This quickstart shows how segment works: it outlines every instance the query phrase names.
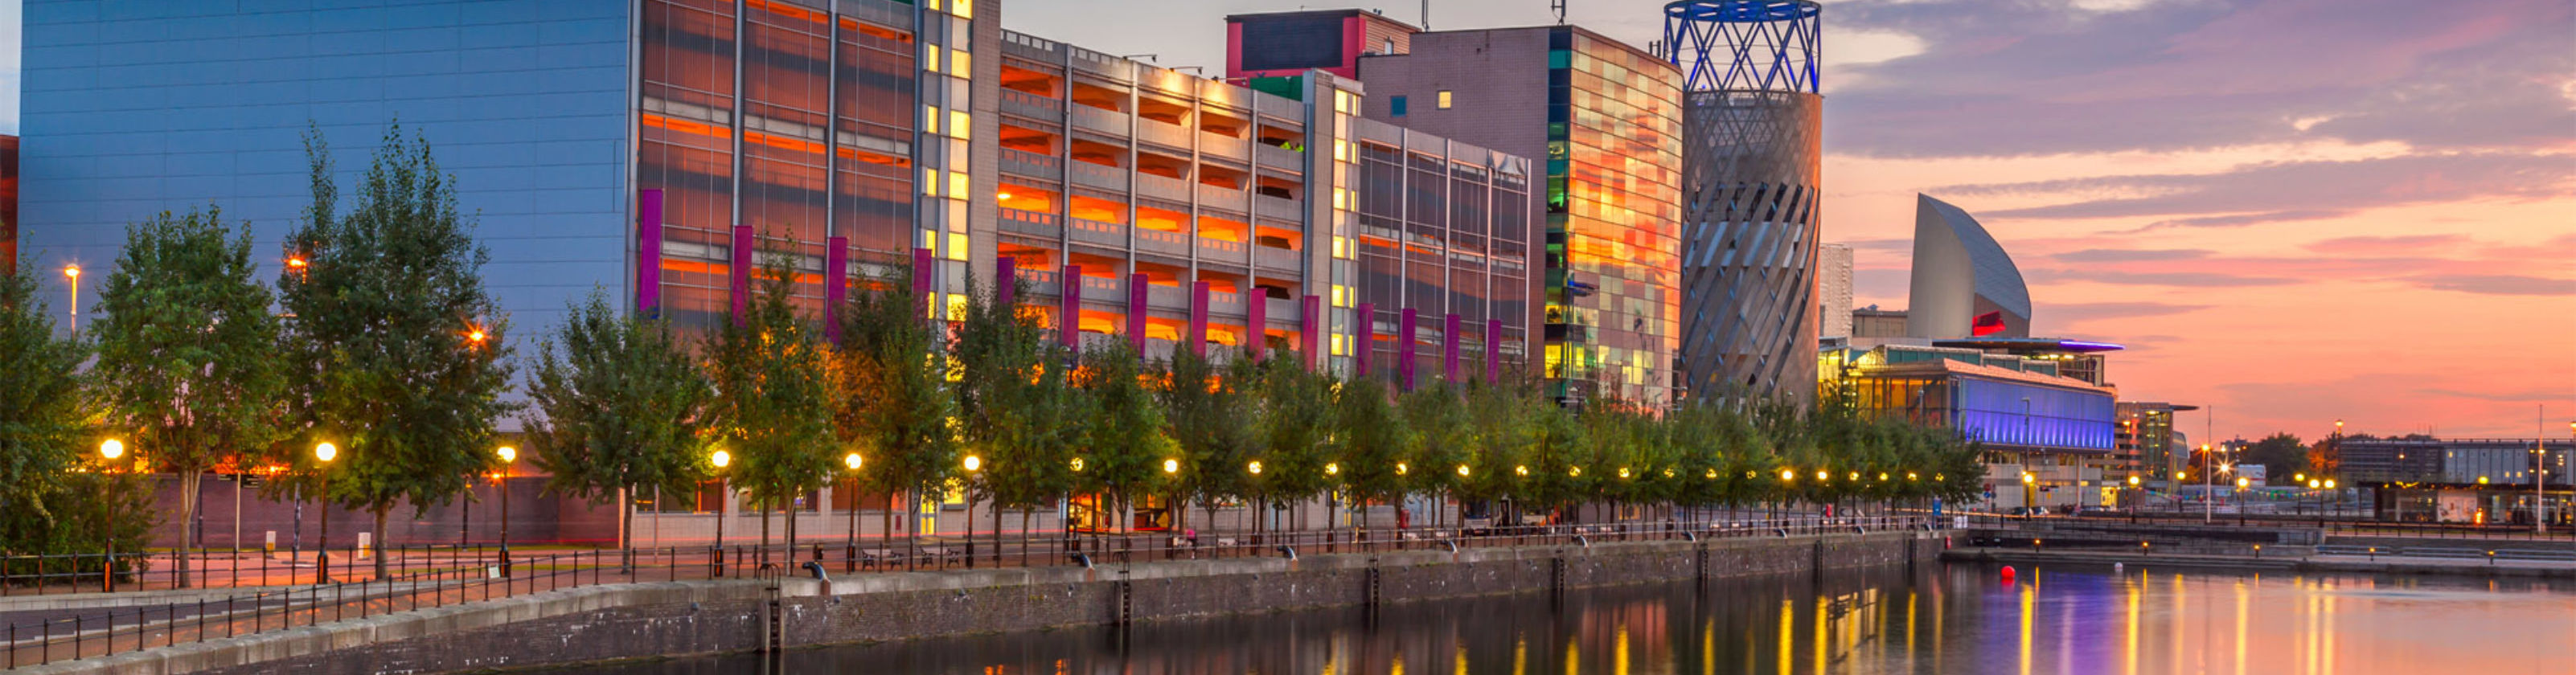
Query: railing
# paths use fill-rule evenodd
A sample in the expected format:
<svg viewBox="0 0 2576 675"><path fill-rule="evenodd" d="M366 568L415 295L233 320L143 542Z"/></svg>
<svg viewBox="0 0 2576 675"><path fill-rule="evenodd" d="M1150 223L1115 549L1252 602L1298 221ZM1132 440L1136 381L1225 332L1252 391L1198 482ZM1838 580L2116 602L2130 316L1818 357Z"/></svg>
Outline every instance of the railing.
<svg viewBox="0 0 2576 675"><path fill-rule="evenodd" d="M1265 195L1256 195L1254 202L1257 216L1275 216L1302 220L1303 212L1303 204L1296 200Z"/></svg>
<svg viewBox="0 0 2576 675"><path fill-rule="evenodd" d="M855 537L788 545L638 549L628 555L609 549L515 556L507 565L488 555L406 558L400 572L361 581L285 585L190 601L101 610L7 625L0 667L10 669L303 627L593 585L759 577L810 565L846 573L1082 565L1155 560L1276 557L1353 552L1442 551L1484 547L1597 545L1612 542L1731 538L1766 538L1935 529L1933 518L1890 516L1859 518L1722 518L1521 526L1492 525L1491 519L1465 519L1456 524L1416 528L1122 533L1094 532L983 532L949 536Z"/></svg>
<svg viewBox="0 0 2576 675"><path fill-rule="evenodd" d="M1191 236L1185 233L1144 228L1135 229L1137 235L1138 249L1184 258L1189 257Z"/></svg>
<svg viewBox="0 0 2576 675"><path fill-rule="evenodd" d="M1245 316L1247 312L1245 301L1245 294L1213 291L1209 295L1209 313L1226 316Z"/></svg>
<svg viewBox="0 0 2576 675"><path fill-rule="evenodd" d="M1241 262L1244 255L1245 245L1239 242L1230 241L1202 236L1198 238L1199 246L1207 253L1208 257L1231 262Z"/></svg>
<svg viewBox="0 0 2576 675"><path fill-rule="evenodd" d="M1080 161L1070 163L1072 178L1074 183L1116 192L1127 191L1131 172L1124 168L1107 166Z"/></svg>
<svg viewBox="0 0 2576 675"><path fill-rule="evenodd" d="M1303 172L1305 166L1305 153L1263 143L1254 143L1255 163L1260 166Z"/></svg>
<svg viewBox="0 0 2576 675"><path fill-rule="evenodd" d="M1244 194L1241 190L1202 183L1194 187L1198 203L1202 205L1223 206L1238 211L1242 209L1245 203Z"/></svg>
<svg viewBox="0 0 2576 675"><path fill-rule="evenodd" d="M1249 160L1246 153L1247 141L1239 136L1230 136L1201 129L1198 133L1200 151L1204 154L1239 160Z"/></svg>
<svg viewBox="0 0 2576 675"><path fill-rule="evenodd" d="M1179 125L1141 117L1136 127L1138 140L1157 144L1186 153L1192 146L1192 135L1190 130Z"/></svg>
<svg viewBox="0 0 2576 675"><path fill-rule="evenodd" d="M1262 246L1256 248L1256 264L1261 267L1287 271L1302 270L1303 254L1295 250Z"/></svg>
<svg viewBox="0 0 2576 675"><path fill-rule="evenodd" d="M1001 98L1001 110L1005 113L1053 123L1061 123L1065 101L1038 94L1003 88Z"/></svg>
<svg viewBox="0 0 2576 675"><path fill-rule="evenodd" d="M1134 177L1137 193L1144 195L1179 202L1188 202L1192 195L1190 184L1180 179L1145 173L1136 173Z"/></svg>
<svg viewBox="0 0 2576 675"><path fill-rule="evenodd" d="M1004 148L999 151L1000 168L1005 172L1053 181L1062 179L1062 159L1041 154Z"/></svg>
<svg viewBox="0 0 2576 675"><path fill-rule="evenodd" d="M1130 135L1129 113L1076 104L1070 107L1073 121L1076 127L1109 134L1122 139Z"/></svg>
<svg viewBox="0 0 2576 675"><path fill-rule="evenodd" d="M999 215L999 224L1002 230L1053 239L1062 237L1062 230L1057 214L1006 208L1001 208Z"/></svg>
<svg viewBox="0 0 2576 675"><path fill-rule="evenodd" d="M1126 234L1127 226L1079 218L1069 218L1072 233L1071 240L1122 248L1127 245Z"/></svg>

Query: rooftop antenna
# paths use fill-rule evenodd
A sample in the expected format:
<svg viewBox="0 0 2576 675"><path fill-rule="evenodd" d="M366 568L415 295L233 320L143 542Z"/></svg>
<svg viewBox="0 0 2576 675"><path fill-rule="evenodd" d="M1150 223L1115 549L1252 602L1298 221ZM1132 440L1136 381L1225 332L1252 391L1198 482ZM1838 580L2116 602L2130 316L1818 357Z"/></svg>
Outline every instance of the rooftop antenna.
<svg viewBox="0 0 2576 675"><path fill-rule="evenodd" d="M1430 0L1421 0L1420 19L1421 29L1425 31L1429 31L1431 27L1429 22Z"/></svg>
<svg viewBox="0 0 2576 675"><path fill-rule="evenodd" d="M1566 24L1567 8L1568 0L1550 0L1551 8L1556 16L1557 24L1562 25Z"/></svg>

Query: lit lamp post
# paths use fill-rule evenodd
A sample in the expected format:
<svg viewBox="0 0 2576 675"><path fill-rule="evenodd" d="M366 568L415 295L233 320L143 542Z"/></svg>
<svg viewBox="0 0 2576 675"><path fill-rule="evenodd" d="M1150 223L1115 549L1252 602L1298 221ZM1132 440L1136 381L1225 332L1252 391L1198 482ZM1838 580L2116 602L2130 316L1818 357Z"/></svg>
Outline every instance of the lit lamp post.
<svg viewBox="0 0 2576 675"><path fill-rule="evenodd" d="M2036 489L2036 477L2034 473L2027 471L2023 471L2020 476L2022 482L2025 488L2025 500L2023 510L2023 516L2026 521L2031 519L2035 513Z"/></svg>
<svg viewBox="0 0 2576 675"><path fill-rule="evenodd" d="M1167 458L1162 462L1161 467L1165 477L1167 487L1171 489L1167 496L1164 510L1169 523L1166 528L1168 534L1170 528L1179 526L1180 519L1184 512L1180 505L1179 486L1177 476L1180 466L1179 460L1172 458Z"/></svg>
<svg viewBox="0 0 2576 675"><path fill-rule="evenodd" d="M500 522L498 554L501 576L508 577L511 573L511 559L509 549L509 490L506 481L518 456L516 448L509 446L501 446L495 451L500 463L500 470L493 481L499 494L500 510Z"/></svg>
<svg viewBox="0 0 2576 675"><path fill-rule="evenodd" d="M855 572L857 561L857 541L860 504L855 476L863 467L864 461L863 456L856 452L849 452L843 459L843 464L854 477L851 483L852 493L848 501L848 542L845 547L846 571Z"/></svg>
<svg viewBox="0 0 2576 675"><path fill-rule="evenodd" d="M709 457L710 464L717 474L720 482L719 499L717 506L715 535L711 549L711 574L721 577L724 569L724 559L725 527L729 514L730 491L729 480L723 475L731 460L730 452L718 448Z"/></svg>
<svg viewBox="0 0 2576 675"><path fill-rule="evenodd" d="M972 502L972 493L973 483L980 472L982 461L980 457L975 455L967 455L961 462L966 476L963 487L966 515L965 531L966 545L965 555L968 569L973 569L977 557L975 546L975 506Z"/></svg>
<svg viewBox="0 0 2576 675"><path fill-rule="evenodd" d="M2204 503L2204 524L2210 523L2214 518L2214 503L2213 499L2216 461L2215 452L2211 445L2205 444L2201 448L2204 460L2204 490L2202 496Z"/></svg>
<svg viewBox="0 0 2576 675"><path fill-rule="evenodd" d="M2129 509L2132 515L2132 522L2135 522L2138 509L2138 502L2142 500L2143 494L2141 486L2142 478L2134 473L2127 478L2130 495Z"/></svg>
<svg viewBox="0 0 2576 675"><path fill-rule="evenodd" d="M329 465L337 456L338 450L334 444L327 442L320 442L315 446L314 455L319 464L320 490L322 497L320 511L320 530L317 540L317 583L329 583L328 547L327 543L329 516L332 509L328 492L329 476Z"/></svg>
<svg viewBox="0 0 2576 675"><path fill-rule="evenodd" d="M79 278L82 271L77 264L66 265L63 272L67 278L70 294L70 328L72 332L77 333L79 329Z"/></svg>

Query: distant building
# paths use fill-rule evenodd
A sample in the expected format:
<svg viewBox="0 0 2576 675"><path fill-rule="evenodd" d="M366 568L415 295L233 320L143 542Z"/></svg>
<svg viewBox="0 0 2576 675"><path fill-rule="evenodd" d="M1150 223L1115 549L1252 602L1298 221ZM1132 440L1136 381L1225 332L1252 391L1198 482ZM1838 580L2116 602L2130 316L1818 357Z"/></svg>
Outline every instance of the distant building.
<svg viewBox="0 0 2576 675"><path fill-rule="evenodd" d="M2118 402L2116 410L2120 425L2118 429L2118 456L2128 473L2148 480L2167 481L2182 468L2182 463L2189 455L2188 443L2174 428L2174 412L2198 410L2198 406L2155 402L2124 402Z"/></svg>
<svg viewBox="0 0 2576 675"><path fill-rule="evenodd" d="M1677 399L1675 366L1682 300L1679 227L1682 112L1679 69L1651 53L1576 26L1549 26L1422 32L1370 13L1347 10L1228 16L1229 77L1260 77L1275 68L1334 67L1348 61L1368 96L1359 105L1367 118L1543 162L1532 173L1527 218L1544 235L1543 264L1532 270L1532 322L1543 326L1538 364L1554 395L1569 403L1605 394L1655 404ZM1381 223L1362 213L1362 224Z"/></svg>
<svg viewBox="0 0 2576 675"><path fill-rule="evenodd" d="M1849 245L1828 243L1819 247L1818 274L1820 317L1820 337L1849 337L1854 335L1853 290L1854 250Z"/></svg>
<svg viewBox="0 0 2576 675"><path fill-rule="evenodd" d="M1918 424L1953 429L1984 448L1988 488L1996 508L2101 504L2117 492L2109 489L2126 475L2106 475L2105 469L2117 466L2116 389L2059 374L2057 361L1953 347L1889 344L1869 349L1828 352L1819 360L1825 391L1842 390L1868 416L1899 416ZM2027 471L2034 479L2026 491L2020 477Z"/></svg>
<svg viewBox="0 0 2576 675"><path fill-rule="evenodd" d="M2342 479L2352 487L2369 488L2374 510L2381 519L2416 522L2494 523L2529 524L2535 516L2535 475L2545 468L2543 494L2551 523L2568 524L2576 512L2576 444L2566 439L2442 439L2420 436L2389 438L2346 436L2339 438Z"/></svg>
<svg viewBox="0 0 2576 675"><path fill-rule="evenodd" d="M2025 282L2009 255L1972 216L1960 208L1926 195L1918 195L1918 211L1914 242L1909 304L1909 336L1924 338L2029 337L2033 306Z"/></svg>
<svg viewBox="0 0 2576 675"><path fill-rule="evenodd" d="M1902 338L1908 336L1908 312L1904 310L1882 310L1874 307L1852 310L1849 321L1852 338Z"/></svg>

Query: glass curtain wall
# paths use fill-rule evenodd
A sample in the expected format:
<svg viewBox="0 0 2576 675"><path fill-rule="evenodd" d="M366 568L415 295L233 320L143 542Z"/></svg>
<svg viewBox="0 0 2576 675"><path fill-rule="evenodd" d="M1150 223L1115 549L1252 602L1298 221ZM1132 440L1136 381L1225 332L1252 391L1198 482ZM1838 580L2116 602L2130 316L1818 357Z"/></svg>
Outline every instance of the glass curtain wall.
<svg viewBox="0 0 2576 675"><path fill-rule="evenodd" d="M1557 28L1550 34L1547 311L1551 345L1545 359L1547 377L1561 381L1559 396L1587 396L1575 383L1600 384L1599 394L1655 403L1672 402L1673 361L1679 330L1679 77L1670 64L1566 28Z"/></svg>

